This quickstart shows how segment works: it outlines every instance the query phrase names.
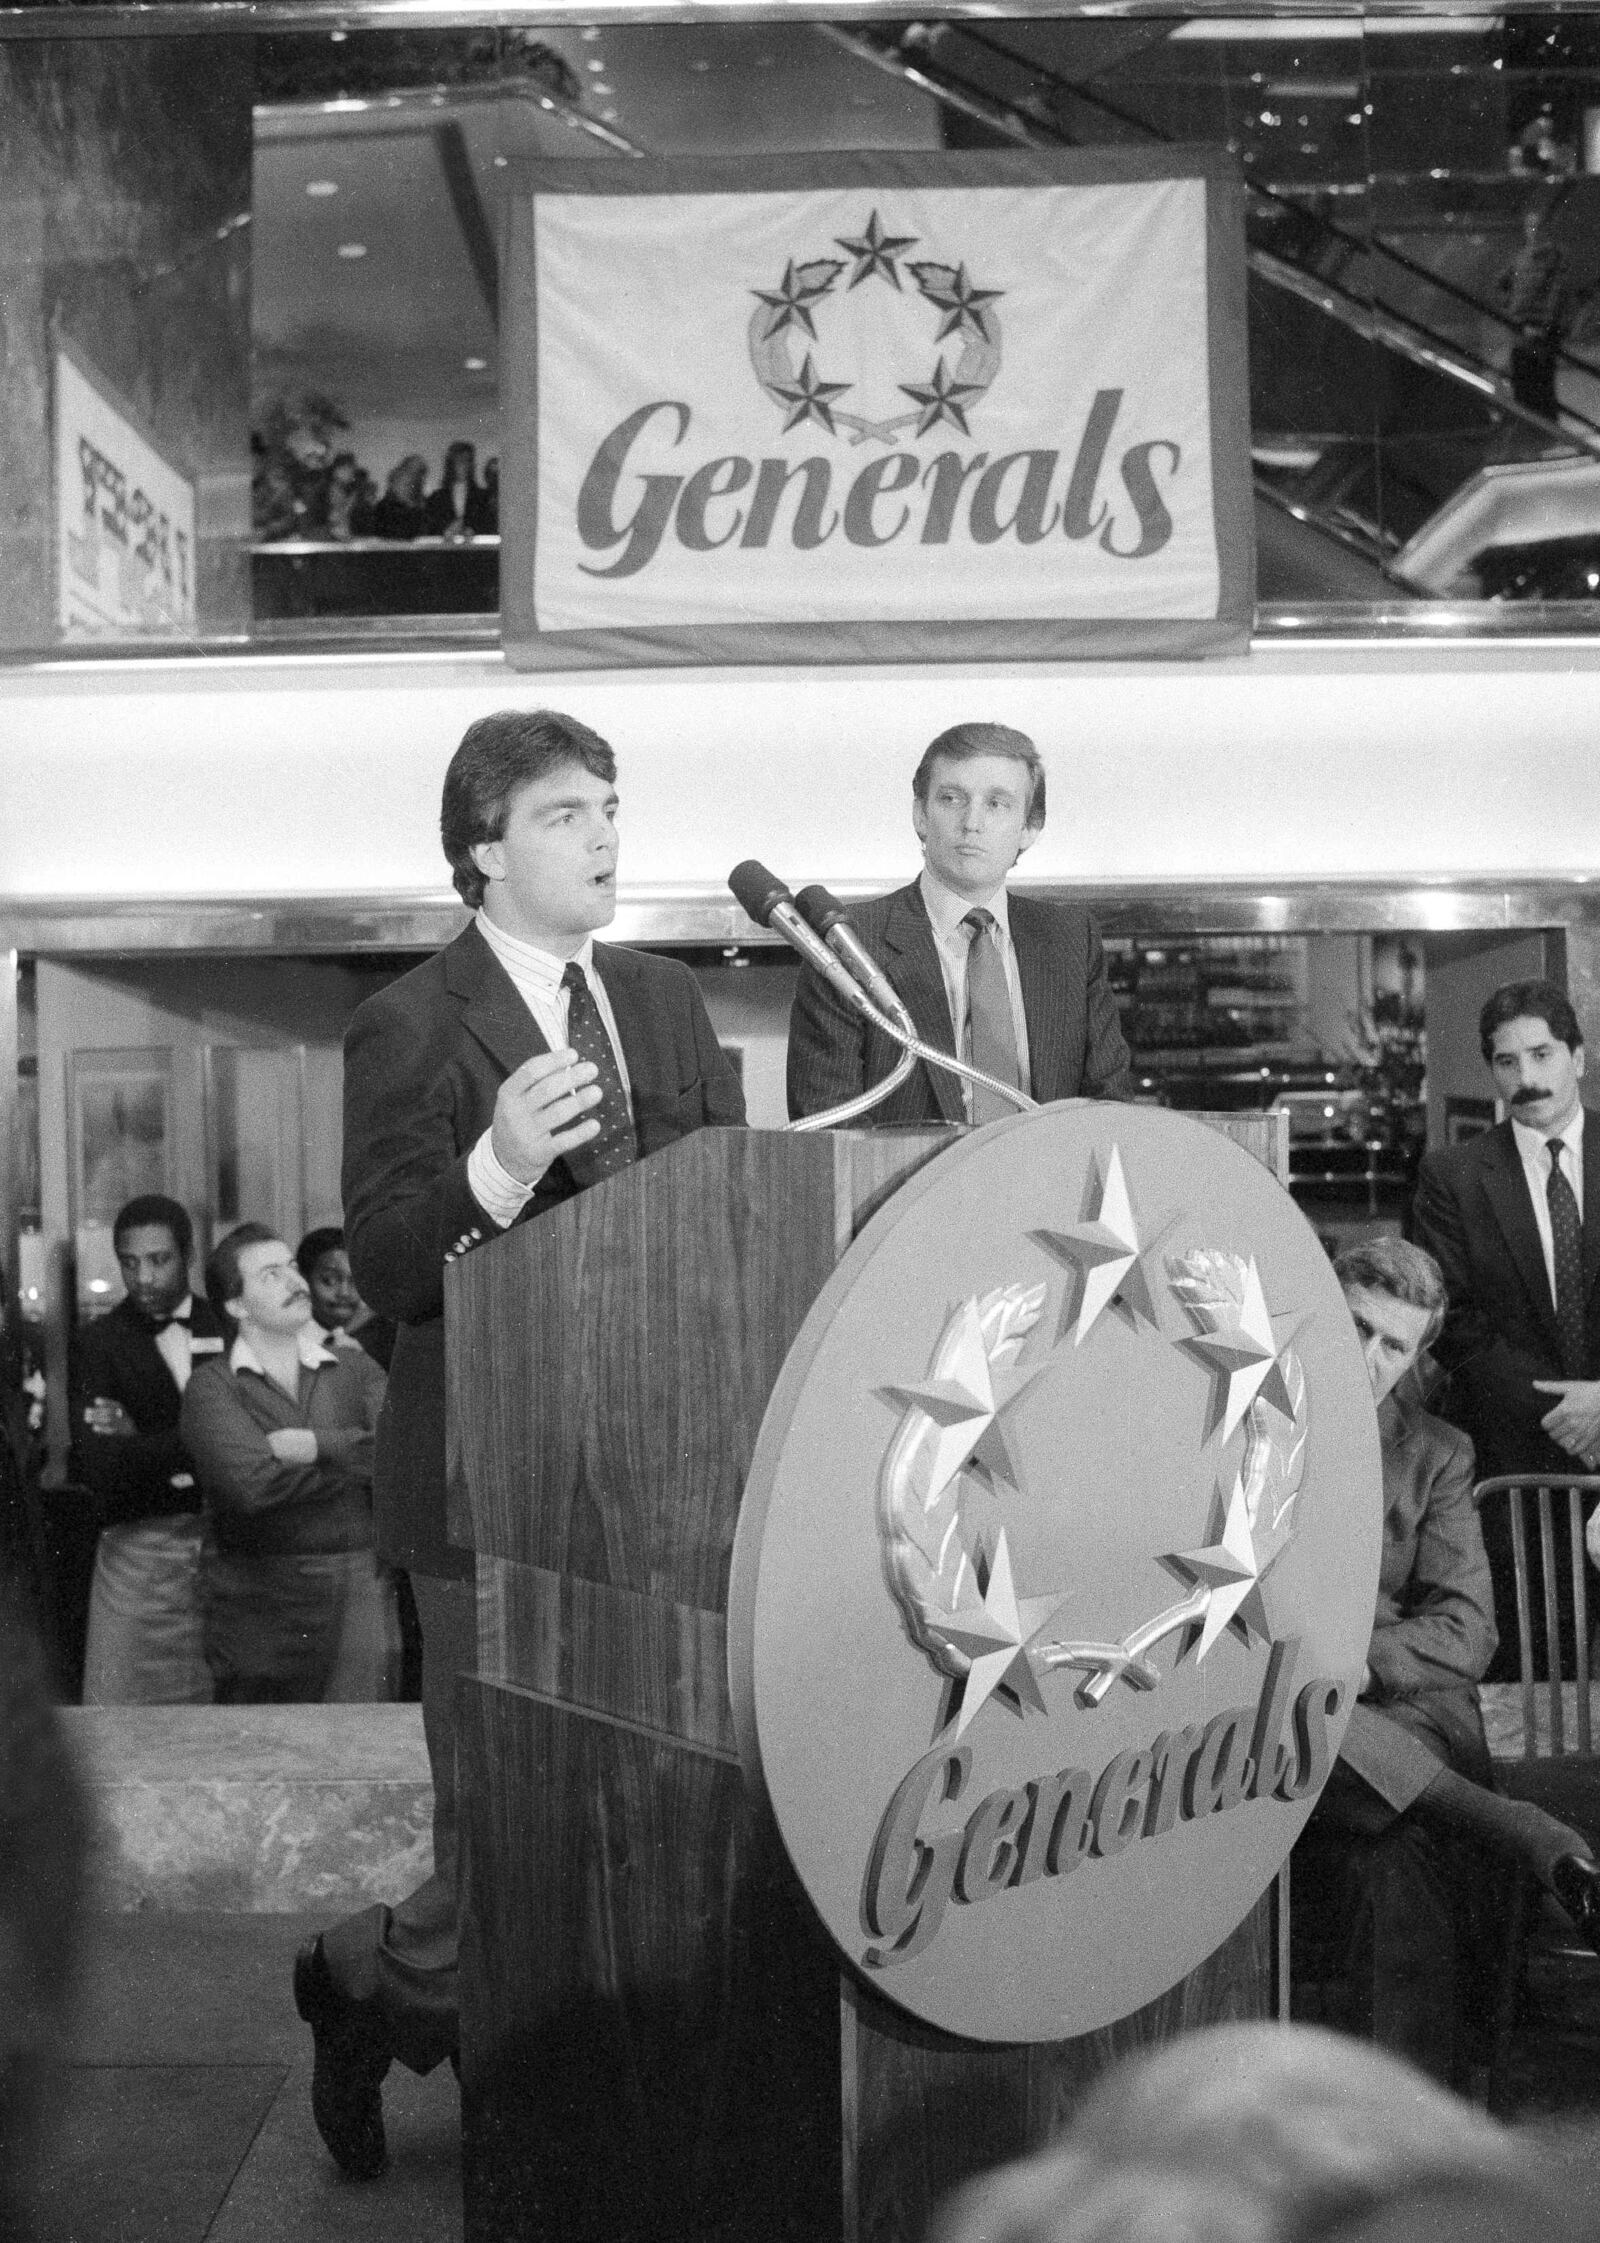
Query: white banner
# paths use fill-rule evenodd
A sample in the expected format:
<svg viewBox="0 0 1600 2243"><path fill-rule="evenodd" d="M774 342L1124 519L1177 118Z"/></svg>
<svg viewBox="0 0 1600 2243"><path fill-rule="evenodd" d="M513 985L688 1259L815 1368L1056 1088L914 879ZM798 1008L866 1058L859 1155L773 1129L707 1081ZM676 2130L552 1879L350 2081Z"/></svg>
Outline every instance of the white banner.
<svg viewBox="0 0 1600 2243"><path fill-rule="evenodd" d="M55 461L58 622L64 637L101 639L132 634L192 633L196 624L194 486L152 447L79 356L58 344L55 359Z"/></svg>
<svg viewBox="0 0 1600 2243"><path fill-rule="evenodd" d="M522 229L527 277L517 335L533 347L527 399L512 401L507 637L641 632L655 655L678 637L804 627L990 629L995 623L1214 626L1228 605L1217 499L1210 195L1215 182L1193 175L1077 183L1046 178L946 185L886 180L733 192L534 192ZM516 351L507 378L520 391L527 362Z"/></svg>

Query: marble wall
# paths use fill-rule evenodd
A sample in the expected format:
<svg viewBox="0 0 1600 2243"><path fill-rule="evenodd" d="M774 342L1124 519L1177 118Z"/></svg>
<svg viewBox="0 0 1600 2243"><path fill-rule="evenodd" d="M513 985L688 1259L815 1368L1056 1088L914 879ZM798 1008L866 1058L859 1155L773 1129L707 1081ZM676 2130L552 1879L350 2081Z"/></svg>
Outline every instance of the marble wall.
<svg viewBox="0 0 1600 2243"><path fill-rule="evenodd" d="M252 45L248 39L17 39L0 45L0 427L0 648L45 648L55 640L51 411L53 337L58 331L128 403L159 451L197 483L197 615L208 633L243 627L248 617L250 288L247 226L217 234L250 207Z"/></svg>

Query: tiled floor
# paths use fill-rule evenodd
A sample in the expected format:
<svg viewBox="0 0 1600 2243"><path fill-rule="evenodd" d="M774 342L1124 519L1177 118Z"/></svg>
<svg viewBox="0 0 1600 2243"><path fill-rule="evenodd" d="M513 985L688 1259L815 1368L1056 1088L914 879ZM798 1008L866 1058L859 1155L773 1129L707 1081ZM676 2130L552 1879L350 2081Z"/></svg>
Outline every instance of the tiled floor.
<svg viewBox="0 0 1600 2243"><path fill-rule="evenodd" d="M399 2243L460 2243L459 2091L448 2065L421 2079L396 2066L384 2088L391 2166L377 2182L345 2183L321 2147L309 2111L310 2035L293 2010L289 1972L296 1947L318 1923L286 1914L188 1915L150 1911L91 1919L77 2043L45 2169L40 2243Z"/></svg>

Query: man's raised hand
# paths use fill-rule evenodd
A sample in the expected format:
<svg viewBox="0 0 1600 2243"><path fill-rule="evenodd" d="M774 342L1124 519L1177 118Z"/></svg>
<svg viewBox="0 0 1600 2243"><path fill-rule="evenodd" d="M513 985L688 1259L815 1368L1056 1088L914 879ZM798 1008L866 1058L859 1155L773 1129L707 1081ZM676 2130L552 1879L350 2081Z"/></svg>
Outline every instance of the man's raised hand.
<svg viewBox="0 0 1600 2243"><path fill-rule="evenodd" d="M596 1084L597 1068L567 1047L532 1057L505 1079L497 1095L491 1133L491 1148L504 1169L524 1185L535 1185L555 1160L598 1135L600 1123L588 1114L603 1096Z"/></svg>

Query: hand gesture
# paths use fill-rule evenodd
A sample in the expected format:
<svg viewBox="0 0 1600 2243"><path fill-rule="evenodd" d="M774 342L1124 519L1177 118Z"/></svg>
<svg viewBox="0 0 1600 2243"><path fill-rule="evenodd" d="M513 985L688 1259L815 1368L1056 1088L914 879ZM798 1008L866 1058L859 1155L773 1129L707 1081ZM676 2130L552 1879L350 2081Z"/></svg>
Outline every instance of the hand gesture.
<svg viewBox="0 0 1600 2243"><path fill-rule="evenodd" d="M497 1096L491 1132L492 1151L506 1171L524 1185L535 1185L555 1160L598 1135L600 1123L587 1114L601 1099L595 1064L580 1060L574 1050L565 1048L531 1057L504 1081Z"/></svg>
<svg viewBox="0 0 1600 2243"><path fill-rule="evenodd" d="M1600 1451L1600 1381L1562 1380L1534 1380L1534 1390L1561 1397L1541 1422L1544 1429L1557 1444L1587 1469Z"/></svg>
<svg viewBox="0 0 1600 2243"><path fill-rule="evenodd" d="M84 1411L84 1421L90 1432L98 1436L113 1438L135 1438L137 1429L123 1405L114 1399L96 1396L92 1399Z"/></svg>

